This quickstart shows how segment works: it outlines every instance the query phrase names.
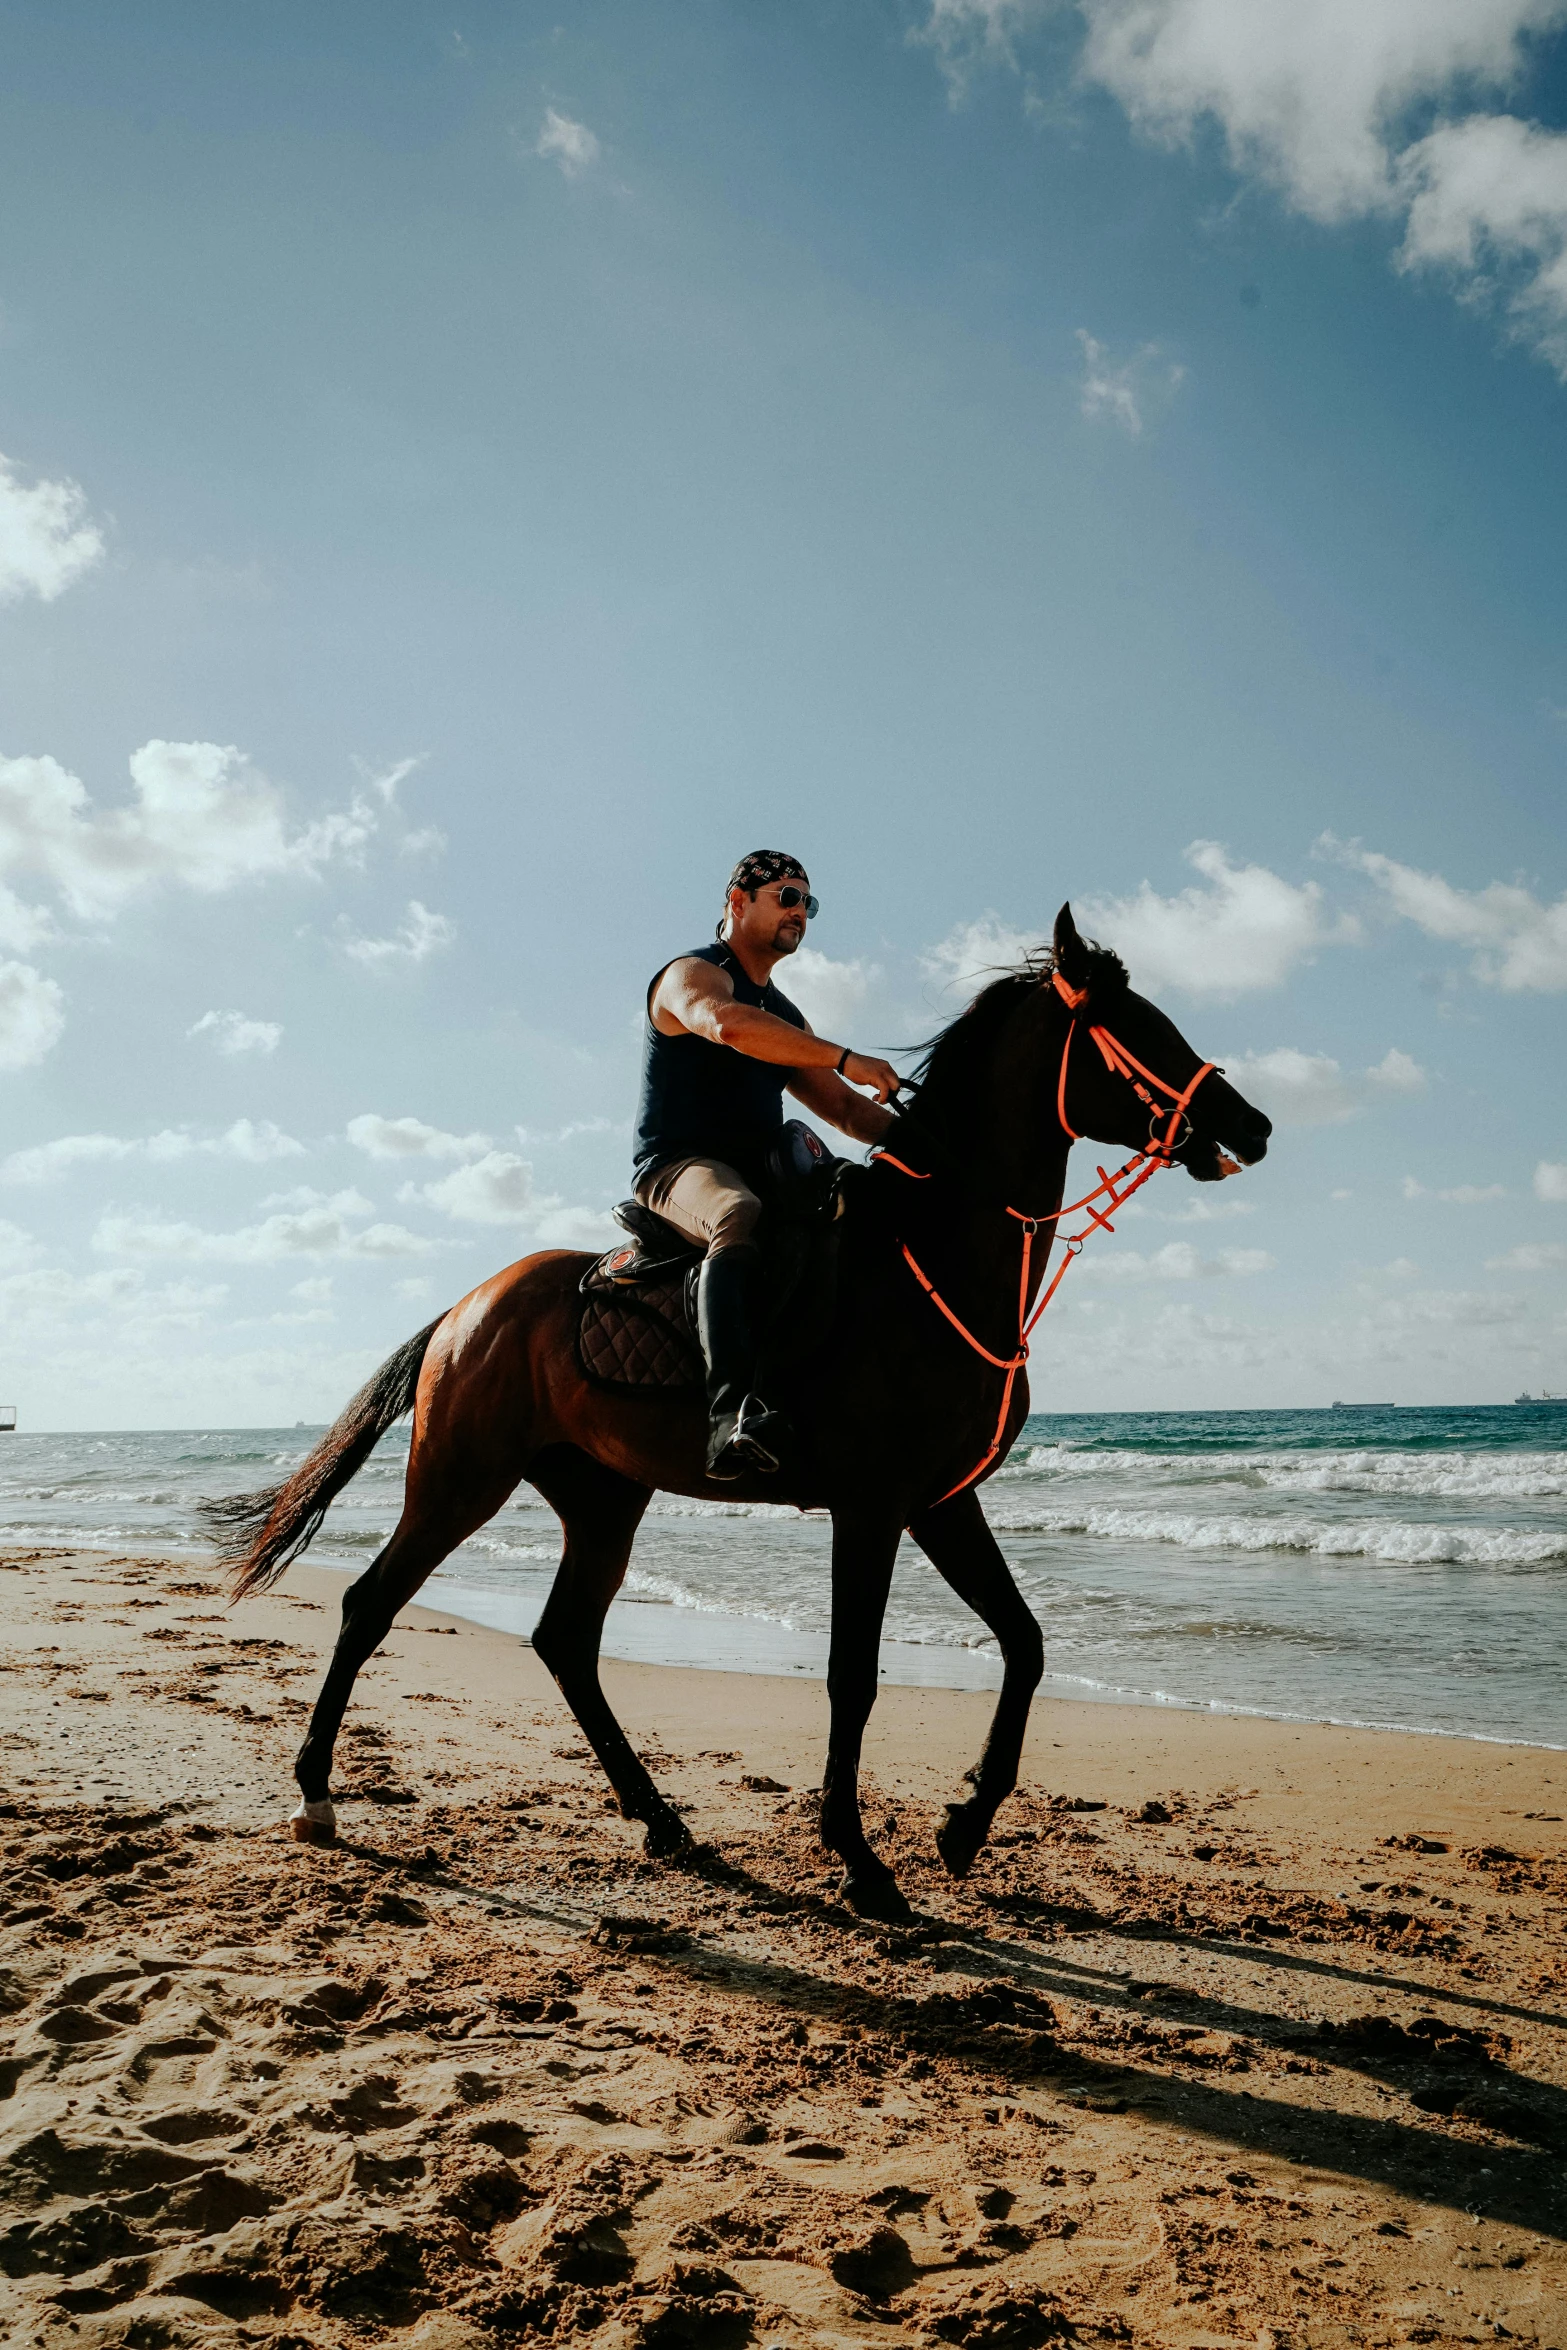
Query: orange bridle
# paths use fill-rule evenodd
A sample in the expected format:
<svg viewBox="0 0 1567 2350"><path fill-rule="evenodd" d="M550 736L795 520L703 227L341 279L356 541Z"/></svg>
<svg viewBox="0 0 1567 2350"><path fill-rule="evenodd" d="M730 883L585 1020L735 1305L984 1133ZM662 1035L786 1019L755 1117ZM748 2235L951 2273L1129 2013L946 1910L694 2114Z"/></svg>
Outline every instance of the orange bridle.
<svg viewBox="0 0 1567 2350"><path fill-rule="evenodd" d="M1110 1072L1125 1079L1150 1111L1150 1143L1111 1175L1099 1166L1100 1183L1082 1199L1040 1217L1007 1206L1004 1211L1023 1227L1017 1350L1008 1358L995 1354L980 1342L940 1295L904 1242L899 1242L903 1258L932 1302L975 1353L1006 1374L996 1431L982 1459L934 1507L976 1482L1000 1451L1015 1381L1029 1357L1029 1337L1094 1228L1114 1233L1110 1217L1157 1172L1169 1166L1190 1129L1188 1109L1196 1090L1217 1065L1204 1063L1180 1090L1138 1061L1104 1026L1095 1023L1087 1031ZM1082 1209L1089 1221L1078 1233L1060 1236L1064 1253L1057 1271L1031 1312L1028 1305L1032 1247L1038 1230ZM1082 1139L1066 1117L1066 1090L1071 1048L1088 990L1072 988L1057 971L1051 984L1073 1014L1062 1053L1056 1093L1057 1116L1069 1143ZM883 1150L873 1157L918 1181L931 1179ZM1149 1085L1170 1098L1167 1112L1156 1101ZM1162 1137L1154 1132L1161 1118L1166 1122Z"/></svg>

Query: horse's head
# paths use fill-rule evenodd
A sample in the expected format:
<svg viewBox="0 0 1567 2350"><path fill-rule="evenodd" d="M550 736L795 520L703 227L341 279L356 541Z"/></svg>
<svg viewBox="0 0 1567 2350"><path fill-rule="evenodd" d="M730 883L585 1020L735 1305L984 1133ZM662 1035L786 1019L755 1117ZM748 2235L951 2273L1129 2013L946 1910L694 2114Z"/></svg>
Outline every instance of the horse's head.
<svg viewBox="0 0 1567 2350"><path fill-rule="evenodd" d="M1170 1156L1200 1182L1212 1181L1263 1158L1272 1124L1213 1068L1188 1092L1205 1063L1164 1012L1132 989L1124 966L1114 953L1080 937L1069 904L1062 907L1055 924L1050 982L1075 1020L1069 1058L1063 1063L1057 1111L1067 1132L1119 1147L1146 1149L1169 1133L1172 1110L1184 1103L1171 1136Z"/></svg>

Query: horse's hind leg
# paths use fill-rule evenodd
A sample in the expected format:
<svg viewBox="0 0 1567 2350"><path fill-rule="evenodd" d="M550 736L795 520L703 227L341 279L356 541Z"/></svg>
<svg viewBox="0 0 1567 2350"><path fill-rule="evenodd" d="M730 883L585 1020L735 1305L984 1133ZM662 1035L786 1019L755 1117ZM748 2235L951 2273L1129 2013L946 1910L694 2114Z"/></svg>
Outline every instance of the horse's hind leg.
<svg viewBox="0 0 1567 2350"><path fill-rule="evenodd" d="M560 1446L529 1466L529 1479L561 1516L565 1544L561 1564L533 1637L534 1650L551 1673L611 1783L624 1815L647 1825L646 1851L653 1857L670 1858L691 1847L692 1840L678 1814L663 1797L629 1743L603 1693L599 1677L599 1655L604 1619L625 1575L635 1534L652 1492L571 1446Z"/></svg>
<svg viewBox="0 0 1567 2350"><path fill-rule="evenodd" d="M983 1754L967 1776L973 1795L948 1807L936 1838L939 1854L951 1875L964 1876L984 1844L999 1805L1015 1786L1031 1701L1043 1671L1043 1643L1038 1623L1021 1595L985 1519L977 1495L969 1491L913 1519L908 1530L952 1589L978 1614L998 1640L1004 1663L1003 1681Z"/></svg>
<svg viewBox="0 0 1567 2350"><path fill-rule="evenodd" d="M335 1818L329 1792L334 1747L359 1669L381 1643L399 1613L438 1565L501 1506L515 1483L515 1474L507 1471L505 1481L469 1487L460 1508L422 1508L411 1479L398 1529L371 1565L344 1593L340 1634L294 1768L302 1799L292 1823L296 1837L307 1842L331 1842L335 1834Z"/></svg>

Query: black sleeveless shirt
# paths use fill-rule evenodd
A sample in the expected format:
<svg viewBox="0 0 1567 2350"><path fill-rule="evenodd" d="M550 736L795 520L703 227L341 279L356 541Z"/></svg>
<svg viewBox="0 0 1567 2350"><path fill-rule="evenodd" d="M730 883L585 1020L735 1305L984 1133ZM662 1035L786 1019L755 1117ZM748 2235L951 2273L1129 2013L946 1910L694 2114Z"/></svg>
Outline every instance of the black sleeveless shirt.
<svg viewBox="0 0 1567 2350"><path fill-rule="evenodd" d="M673 1037L661 1034L645 1013L641 1088L634 1138L634 1180L638 1183L661 1166L694 1155L723 1159L748 1176L784 1124L782 1097L793 1071L686 1032ZM698 959L724 970L732 980L736 1000L803 1028L803 1013L773 985L757 986L728 946L719 941L673 959ZM650 997L667 963L649 986Z"/></svg>

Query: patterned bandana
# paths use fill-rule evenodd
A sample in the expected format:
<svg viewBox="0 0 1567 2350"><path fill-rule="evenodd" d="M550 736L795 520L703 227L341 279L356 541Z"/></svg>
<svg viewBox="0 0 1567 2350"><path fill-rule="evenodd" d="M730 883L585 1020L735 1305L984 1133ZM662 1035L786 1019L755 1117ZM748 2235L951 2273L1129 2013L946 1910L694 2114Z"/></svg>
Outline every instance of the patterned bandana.
<svg viewBox="0 0 1567 2350"><path fill-rule="evenodd" d="M773 850L758 850L748 854L738 862L730 876L726 892L738 888L754 893L758 888L785 878L794 879L808 887L808 875L798 860L784 852Z"/></svg>

